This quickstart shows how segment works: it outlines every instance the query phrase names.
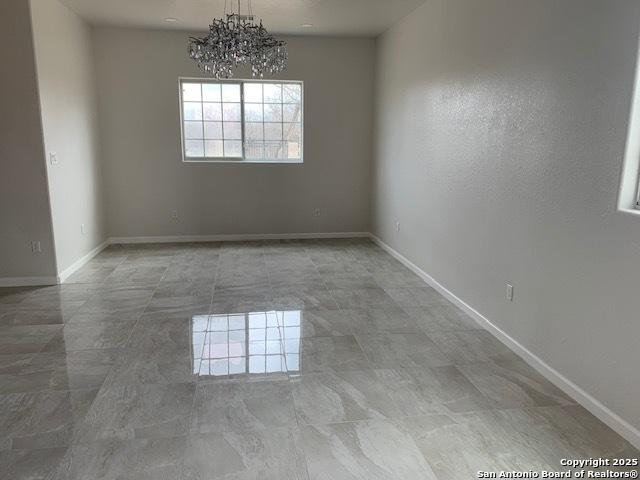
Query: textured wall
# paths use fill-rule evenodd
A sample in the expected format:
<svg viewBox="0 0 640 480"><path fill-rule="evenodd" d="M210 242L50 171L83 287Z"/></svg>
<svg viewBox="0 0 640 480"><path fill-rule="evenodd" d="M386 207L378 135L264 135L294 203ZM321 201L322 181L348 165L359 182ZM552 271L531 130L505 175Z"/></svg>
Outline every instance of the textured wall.
<svg viewBox="0 0 640 480"><path fill-rule="evenodd" d="M31 0L34 34L45 148L47 152L57 152L58 164L54 166L48 163L49 188L58 267L61 272L105 241L106 220L98 154L97 107L90 27L80 18L56 0ZM81 233L81 224L85 224L85 233Z"/></svg>
<svg viewBox="0 0 640 480"><path fill-rule="evenodd" d="M372 39L346 39L289 37L290 64L285 78L305 81L305 161L304 165L224 164L185 164L181 163L178 93L178 76L201 76L186 52L187 33L149 30L98 28L93 31L97 67L102 155L105 169L109 236L206 235L368 231L370 215L370 173L373 84L375 45ZM180 218L173 221L168 213L177 209ZM314 217L314 208L321 208L322 216Z"/></svg>
<svg viewBox="0 0 640 480"><path fill-rule="evenodd" d="M628 0L431 0L384 35L378 44L373 220L374 232L535 354L638 429L640 425L640 352L637 345L640 335L638 283L640 268L640 218L615 211L637 55L640 2ZM505 281L515 284L515 302L505 301Z"/></svg>
<svg viewBox="0 0 640 480"><path fill-rule="evenodd" d="M56 269L50 214L44 153L43 149L30 15L28 0L3 0L0 4L0 64L2 68L0 81L0 283L14 277L55 277ZM31 241L41 241L42 253L34 254L31 250Z"/></svg>

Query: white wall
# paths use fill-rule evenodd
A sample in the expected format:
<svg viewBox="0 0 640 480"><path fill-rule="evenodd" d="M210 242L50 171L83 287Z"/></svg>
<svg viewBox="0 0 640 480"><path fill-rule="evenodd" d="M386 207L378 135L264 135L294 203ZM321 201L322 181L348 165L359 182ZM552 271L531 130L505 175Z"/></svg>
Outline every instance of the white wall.
<svg viewBox="0 0 640 480"><path fill-rule="evenodd" d="M92 49L91 29L83 20L56 0L31 0L31 5L45 147L46 153L56 152L58 161L56 165L47 164L58 269L62 272L106 240L106 219L98 154L97 107ZM85 224L85 233L81 233L81 224Z"/></svg>
<svg viewBox="0 0 640 480"><path fill-rule="evenodd" d="M640 275L640 217L615 211L637 57L640 2L628 0L431 0L385 34L378 42L375 154L373 170L373 229L376 234L533 353L636 428L640 428L640 334L638 282ZM515 284L515 302L506 302L505 282Z"/></svg>
<svg viewBox="0 0 640 480"><path fill-rule="evenodd" d="M23 283L55 283L56 266L50 218L45 163L43 148L30 17L28 0L3 0L0 4L0 63L2 70L0 77L0 285ZM34 254L31 250L31 241L41 241L42 253Z"/></svg>
<svg viewBox="0 0 640 480"><path fill-rule="evenodd" d="M250 234L369 231L370 214L370 172L375 41L371 39L345 39L298 37L288 37L290 55L289 70L280 78L305 80L305 161L304 165L224 164L185 164L181 163L178 93L178 76L202 76L186 53L188 33L118 28L96 28L93 33L98 82L101 143L106 179L109 236L117 237L234 234ZM178 210L178 221L170 219L171 210ZM314 217L314 208L321 208L322 217Z"/></svg>

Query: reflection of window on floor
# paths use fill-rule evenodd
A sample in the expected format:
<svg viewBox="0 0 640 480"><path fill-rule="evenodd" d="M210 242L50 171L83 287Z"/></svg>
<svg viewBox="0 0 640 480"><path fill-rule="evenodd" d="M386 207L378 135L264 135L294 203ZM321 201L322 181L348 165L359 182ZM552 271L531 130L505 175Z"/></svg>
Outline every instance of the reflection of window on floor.
<svg viewBox="0 0 640 480"><path fill-rule="evenodd" d="M222 376L242 374L261 374L279 372L297 373L300 369L300 353L301 311L271 311L236 314L210 315L194 316L192 328L193 346L193 373L203 376Z"/></svg>

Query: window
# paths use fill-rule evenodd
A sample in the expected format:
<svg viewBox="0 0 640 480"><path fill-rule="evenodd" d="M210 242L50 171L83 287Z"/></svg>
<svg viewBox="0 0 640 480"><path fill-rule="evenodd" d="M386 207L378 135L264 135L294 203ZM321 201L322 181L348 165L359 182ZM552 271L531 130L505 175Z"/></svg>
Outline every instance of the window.
<svg viewBox="0 0 640 480"><path fill-rule="evenodd" d="M220 161L294 163L301 163L303 159L303 93L302 82L279 81L273 82L248 80L230 81L180 79L180 90L183 160L190 162Z"/></svg>
<svg viewBox="0 0 640 480"><path fill-rule="evenodd" d="M265 374L281 372L296 376L300 370L300 348L302 311L297 310L229 314L199 315L192 318L193 373L202 377L224 377L243 374Z"/></svg>

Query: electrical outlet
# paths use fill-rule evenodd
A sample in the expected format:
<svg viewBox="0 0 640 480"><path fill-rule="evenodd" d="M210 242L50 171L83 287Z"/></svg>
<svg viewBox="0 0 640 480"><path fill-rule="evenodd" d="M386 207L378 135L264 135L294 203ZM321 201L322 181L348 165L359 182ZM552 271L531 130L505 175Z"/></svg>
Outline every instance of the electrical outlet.
<svg viewBox="0 0 640 480"><path fill-rule="evenodd" d="M514 296L514 289L513 285L507 283L506 286L506 297L508 301L513 302Z"/></svg>
<svg viewBox="0 0 640 480"><path fill-rule="evenodd" d="M172 210L169 214L170 218L174 220L178 219L179 215L177 210Z"/></svg>
<svg viewBox="0 0 640 480"><path fill-rule="evenodd" d="M86 234L86 227L84 223L83 222L80 226L80 230L82 235Z"/></svg>
<svg viewBox="0 0 640 480"><path fill-rule="evenodd" d="M41 242L39 241L32 241L31 244L31 248L33 253L42 253L41 244Z"/></svg>
<svg viewBox="0 0 640 480"><path fill-rule="evenodd" d="M321 210L318 208L317 207L314 211L314 216L316 217L320 217L321 215Z"/></svg>
<svg viewBox="0 0 640 480"><path fill-rule="evenodd" d="M400 222L396 222L395 229L396 227L396 232L400 232Z"/></svg>

